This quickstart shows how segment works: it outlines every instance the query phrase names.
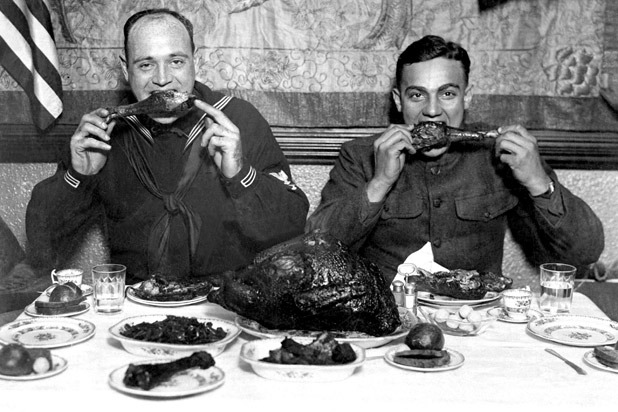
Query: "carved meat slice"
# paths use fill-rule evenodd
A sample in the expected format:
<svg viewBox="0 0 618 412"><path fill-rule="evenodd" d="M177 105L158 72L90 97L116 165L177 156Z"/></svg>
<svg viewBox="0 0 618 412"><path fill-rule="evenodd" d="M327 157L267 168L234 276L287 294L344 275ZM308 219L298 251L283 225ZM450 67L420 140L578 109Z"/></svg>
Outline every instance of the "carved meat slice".
<svg viewBox="0 0 618 412"><path fill-rule="evenodd" d="M419 275L414 277L417 285L417 290L460 299L471 300L482 299L488 291L496 292L500 292L511 287L513 280L508 277L488 272L458 269L450 271L443 271L432 273L419 268Z"/></svg>
<svg viewBox="0 0 618 412"><path fill-rule="evenodd" d="M179 114L191 108L196 98L194 95L184 92L180 92L168 90L154 92L147 98L136 103L106 108L109 112L107 119L108 122L117 117L124 117L132 115L146 114L152 116L161 116Z"/></svg>
<svg viewBox="0 0 618 412"><path fill-rule="evenodd" d="M493 131L485 132L473 132L448 126L443 122L420 122L415 126L411 132L412 138L412 146L417 150L427 150L440 147L445 146L450 142L469 141L479 141L497 136L497 132Z"/></svg>
<svg viewBox="0 0 618 412"><path fill-rule="evenodd" d="M303 235L273 247L259 254L250 266L237 272L229 272L220 279L220 288L209 295L208 299L238 314L258 322L263 326L271 329L323 331L350 331L361 332L374 336L383 336L391 333L401 324L394 298L386 281L377 266L354 253L333 237L319 231Z"/></svg>

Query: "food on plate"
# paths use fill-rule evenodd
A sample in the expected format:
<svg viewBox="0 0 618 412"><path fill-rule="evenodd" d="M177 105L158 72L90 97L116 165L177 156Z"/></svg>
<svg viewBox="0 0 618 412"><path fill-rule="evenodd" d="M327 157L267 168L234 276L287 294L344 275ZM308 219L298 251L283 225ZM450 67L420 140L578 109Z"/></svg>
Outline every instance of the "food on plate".
<svg viewBox="0 0 618 412"><path fill-rule="evenodd" d="M51 356L51 352L47 349L29 349L19 344L14 343L3 346L0 350L0 374L11 376L23 376L33 374L41 374L50 371L53 365Z"/></svg>
<svg viewBox="0 0 618 412"><path fill-rule="evenodd" d="M430 368L442 366L448 364L450 360L450 355L447 351L443 349L445 340L442 330L435 325L427 323L419 323L411 328L403 342L408 346L409 350L400 351L395 353L393 358L394 362L404 365L423 368Z"/></svg>
<svg viewBox="0 0 618 412"><path fill-rule="evenodd" d="M119 333L123 336L134 339L143 341L174 344L183 344L190 345L205 344L219 341L227 336L227 332L221 327L214 328L211 322L202 323L195 318L168 315L165 319L153 322L142 322L134 324L127 324Z"/></svg>
<svg viewBox="0 0 618 412"><path fill-rule="evenodd" d="M404 342L410 349L422 349L439 350L443 349L445 339L443 334L439 327L429 323L419 323L412 327L406 336Z"/></svg>
<svg viewBox="0 0 618 412"><path fill-rule="evenodd" d="M470 270L457 269L450 271L440 271L431 273L419 267L418 274L415 278L418 291L423 291L464 300L474 300L483 298L489 292L501 292L506 289L510 288L513 282L511 278L489 272Z"/></svg>
<svg viewBox="0 0 618 412"><path fill-rule="evenodd" d="M78 311L86 308L86 304L82 302L86 299L80 287L72 282L66 282L68 283L56 285L49 296L49 301L39 300L35 300L35 309L39 314L50 315L59 315Z"/></svg>
<svg viewBox="0 0 618 412"><path fill-rule="evenodd" d="M607 346L599 346L594 348L594 355L597 360L603 365L616 369L618 369L618 350Z"/></svg>
<svg viewBox="0 0 618 412"><path fill-rule="evenodd" d="M353 349L349 343L338 343L331 334L325 332L310 343L306 345L300 344L287 336L281 343L281 348L269 351L269 356L260 360L265 362L281 364L324 365L331 365L351 363L356 359L356 355Z"/></svg>
<svg viewBox="0 0 618 412"><path fill-rule="evenodd" d="M207 299L256 322L269 329L327 331L356 331L379 337L393 333L401 323L397 307L389 287L377 266L354 253L332 236L316 231L295 238L266 250L257 255L252 265L236 272L226 272L219 280L219 289L210 293Z"/></svg>
<svg viewBox="0 0 618 412"><path fill-rule="evenodd" d="M149 279L144 281L136 288L131 288L136 297L146 300L157 301L180 301L193 299L202 296L206 296L210 291L212 287L211 283L207 281L197 281L193 279L166 279L160 275L154 275Z"/></svg>
<svg viewBox="0 0 618 412"><path fill-rule="evenodd" d="M207 369L215 365L215 360L208 352L202 351L198 351L187 357L180 358L171 362L148 364L130 364L126 371L122 382L128 387L137 387L145 390L149 390L167 381L176 374L191 368Z"/></svg>
<svg viewBox="0 0 618 412"><path fill-rule="evenodd" d="M429 122L421 122L417 123L411 132L411 142L413 147L417 150L428 150L433 148L445 146L450 142L475 141L481 141L488 138L497 137L497 132L468 131L461 129L452 127L443 122Z"/></svg>

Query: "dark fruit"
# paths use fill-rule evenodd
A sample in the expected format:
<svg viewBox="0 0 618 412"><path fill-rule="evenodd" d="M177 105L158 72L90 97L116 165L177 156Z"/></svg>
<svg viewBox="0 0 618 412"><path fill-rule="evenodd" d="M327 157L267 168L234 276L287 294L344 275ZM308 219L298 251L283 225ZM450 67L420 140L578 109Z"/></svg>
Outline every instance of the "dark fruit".
<svg viewBox="0 0 618 412"><path fill-rule="evenodd" d="M439 350L443 349L445 341L442 330L438 326L428 323L418 323L411 328L405 339L405 344L412 350L420 349Z"/></svg>
<svg viewBox="0 0 618 412"><path fill-rule="evenodd" d="M50 302L67 302L72 301L81 297L82 295L82 291L78 286L71 282L66 283L57 285L50 294L49 299Z"/></svg>
<svg viewBox="0 0 618 412"><path fill-rule="evenodd" d="M32 359L27 349L18 344L8 344L0 349L0 373L9 376L18 376L27 375L32 372Z"/></svg>

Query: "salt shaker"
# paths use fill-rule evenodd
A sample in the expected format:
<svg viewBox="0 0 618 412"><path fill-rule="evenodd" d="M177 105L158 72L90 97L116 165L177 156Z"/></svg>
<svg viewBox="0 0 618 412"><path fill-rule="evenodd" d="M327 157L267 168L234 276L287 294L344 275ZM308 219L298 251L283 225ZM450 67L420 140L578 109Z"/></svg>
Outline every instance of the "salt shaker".
<svg viewBox="0 0 618 412"><path fill-rule="evenodd" d="M416 284L413 282L407 282L404 287L404 306L408 311L412 313L416 316L417 314L417 301Z"/></svg>
<svg viewBox="0 0 618 412"><path fill-rule="evenodd" d="M404 285L402 281L397 280L393 282L392 283L392 292L395 298L395 301L397 305L403 307L405 304Z"/></svg>

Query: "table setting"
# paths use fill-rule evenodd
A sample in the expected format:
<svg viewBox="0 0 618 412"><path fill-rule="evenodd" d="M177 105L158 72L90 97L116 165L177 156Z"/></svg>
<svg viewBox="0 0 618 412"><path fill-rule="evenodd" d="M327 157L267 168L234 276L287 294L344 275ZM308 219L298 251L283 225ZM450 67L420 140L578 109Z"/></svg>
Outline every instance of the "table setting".
<svg viewBox="0 0 618 412"><path fill-rule="evenodd" d="M78 314L71 313L55 316L38 316L29 310L31 303L15 321L0 327L0 343L5 346L18 343L30 351L48 350L49 369L25 376L0 376L4 404L12 411L43 409L60 410L67 397L83 405L99 400L108 408L146 407L155 411L178 407L182 408L225 407L261 405L278 411L293 405L313 407L335 405L344 400L347 406L365 408L370 405L399 405L405 400L419 406L450 407L463 401L472 409L536 407L551 398L551 408L605 406L613 405L618 369L599 361L597 348L613 348L618 340L618 323L611 320L586 296L576 292L569 297L569 306L558 311L543 310L540 303L547 298L526 288L511 288L477 299L445 299L429 294L423 300L419 291L414 309L415 325L405 324L386 336L370 336L362 332L350 333L336 331L328 338L318 331L269 329L244 314L238 314L204 298L186 294L186 285L174 285L185 293L180 300L157 303L130 293L142 285L124 285L124 269L116 265L94 268L90 288L79 287L89 310ZM319 340L334 339L337 345L348 345L355 359L345 365L294 365L263 362L264 357L281 346L288 337L302 346L314 345ZM212 331L224 331L215 343L176 344L141 341L133 336L151 332L153 327L171 319L196 322ZM428 367L397 361L400 355L419 351L409 343L412 329L422 325L438 328L442 340L432 353L439 352L448 356L441 363ZM125 384L131 368L173 369L178 362L193 362L197 365L165 377L164 383L147 390ZM203 353L211 360L202 370L198 361L188 359ZM409 308L398 307L402 320L410 318ZM54 291L44 290L37 299L48 298ZM125 336L130 327L137 329L132 337ZM146 325L146 333L137 327Z"/></svg>

